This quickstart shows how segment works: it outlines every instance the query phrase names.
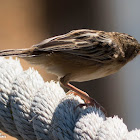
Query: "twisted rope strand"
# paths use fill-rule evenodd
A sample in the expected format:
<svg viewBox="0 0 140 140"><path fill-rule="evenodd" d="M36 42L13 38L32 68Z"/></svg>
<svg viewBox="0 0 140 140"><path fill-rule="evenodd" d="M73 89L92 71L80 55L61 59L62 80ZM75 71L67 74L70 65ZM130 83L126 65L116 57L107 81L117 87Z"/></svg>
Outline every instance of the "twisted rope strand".
<svg viewBox="0 0 140 140"><path fill-rule="evenodd" d="M140 140L140 130L136 129L129 132L126 126L121 119L116 116L112 117L106 117L101 110L95 107L79 108L75 109L78 104L83 103L83 101L80 97L72 95L66 95L64 91L60 86L58 82L57 83L53 81L45 83L39 73L33 69L30 68L24 72L18 60L14 60L11 58L7 59L3 58L0 58L0 129L12 136L16 137L17 139L32 140L81 140L130 140Z"/></svg>

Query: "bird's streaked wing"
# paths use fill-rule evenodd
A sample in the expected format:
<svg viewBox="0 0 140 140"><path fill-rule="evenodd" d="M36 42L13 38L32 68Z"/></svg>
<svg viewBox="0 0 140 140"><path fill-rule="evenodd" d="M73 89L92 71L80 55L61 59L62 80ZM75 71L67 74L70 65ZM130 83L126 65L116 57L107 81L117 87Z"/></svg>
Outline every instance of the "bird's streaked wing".
<svg viewBox="0 0 140 140"><path fill-rule="evenodd" d="M37 48L35 50L35 51L50 52L60 52L74 55L78 56L82 58L96 61L104 63L107 62L109 62L118 57L118 56L121 52L119 49L117 42L110 36L108 32L92 30L83 29L81 30L75 30L63 35L58 36L48 39L45 40L39 44L32 46Z"/></svg>

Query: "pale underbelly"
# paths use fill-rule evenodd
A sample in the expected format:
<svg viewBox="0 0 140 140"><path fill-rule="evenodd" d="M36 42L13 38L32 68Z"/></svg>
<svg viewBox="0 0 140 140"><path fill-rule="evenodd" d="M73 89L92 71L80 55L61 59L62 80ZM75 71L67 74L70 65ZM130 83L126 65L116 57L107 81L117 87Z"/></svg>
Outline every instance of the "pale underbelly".
<svg viewBox="0 0 140 140"><path fill-rule="evenodd" d="M89 69L88 68L82 69L83 68L73 71L74 70L70 70L69 72L64 71L64 68L60 67L49 67L49 70L48 68L49 72L50 72L56 75L60 78L69 74L69 81L81 82L86 81L92 80L104 77L112 74L118 71L121 67L122 66L114 65L116 66L111 65L107 65L109 66L98 67L96 70L95 67L93 67ZM71 69L70 67L69 69Z"/></svg>
<svg viewBox="0 0 140 140"><path fill-rule="evenodd" d="M71 77L71 81L75 81L79 82L88 81L101 78L104 77L105 77L112 74L116 72L118 70L110 69L106 69L103 68L99 69L90 73L87 72L87 73L83 71L82 71L77 74L75 74Z"/></svg>

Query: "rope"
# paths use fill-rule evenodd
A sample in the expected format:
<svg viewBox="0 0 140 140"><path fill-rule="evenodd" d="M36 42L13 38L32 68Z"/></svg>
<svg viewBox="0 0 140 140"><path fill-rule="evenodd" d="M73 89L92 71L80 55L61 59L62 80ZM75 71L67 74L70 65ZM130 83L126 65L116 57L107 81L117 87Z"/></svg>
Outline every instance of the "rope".
<svg viewBox="0 0 140 140"><path fill-rule="evenodd" d="M95 107L90 107L76 108L76 106L84 102L78 96L70 95L66 95L64 91L60 86L58 82L51 81L45 83L42 78L36 70L30 68L24 72L21 66L19 60L0 58L0 129L10 135L15 137L20 140L83 140L133 140L140 140L140 130L136 129L129 132L126 125L124 124L122 119L118 118L117 116L111 117L105 117L101 110Z"/></svg>

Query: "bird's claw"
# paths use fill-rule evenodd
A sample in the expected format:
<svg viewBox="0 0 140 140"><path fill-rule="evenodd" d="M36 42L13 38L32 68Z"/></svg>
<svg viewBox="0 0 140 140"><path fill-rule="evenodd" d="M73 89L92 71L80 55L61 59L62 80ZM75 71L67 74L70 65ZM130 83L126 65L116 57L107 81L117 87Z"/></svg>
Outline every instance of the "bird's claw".
<svg viewBox="0 0 140 140"><path fill-rule="evenodd" d="M100 109L105 115L106 116L107 116L107 112L104 108L104 107L99 104L96 100L90 97L89 96L90 99L85 101L85 103L77 105L76 108L76 110L79 106L81 108L85 106L87 107L90 106L94 106Z"/></svg>

